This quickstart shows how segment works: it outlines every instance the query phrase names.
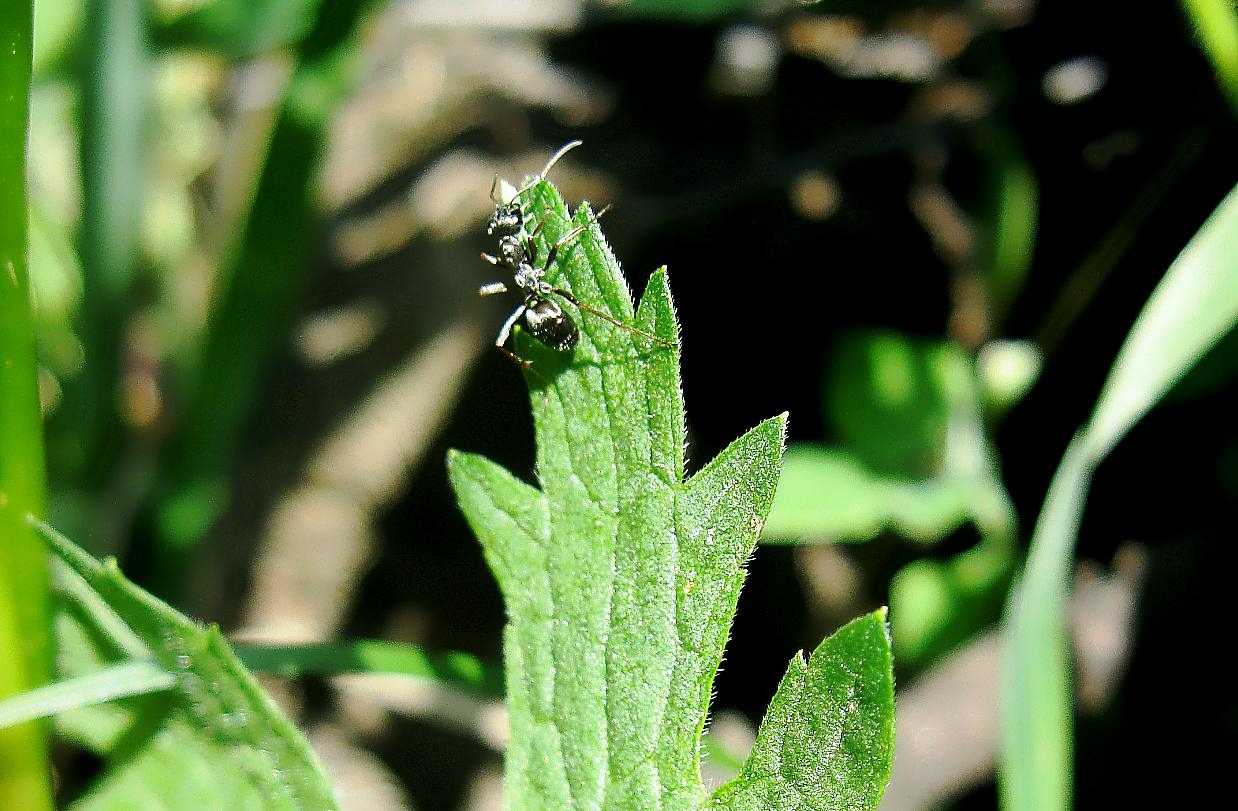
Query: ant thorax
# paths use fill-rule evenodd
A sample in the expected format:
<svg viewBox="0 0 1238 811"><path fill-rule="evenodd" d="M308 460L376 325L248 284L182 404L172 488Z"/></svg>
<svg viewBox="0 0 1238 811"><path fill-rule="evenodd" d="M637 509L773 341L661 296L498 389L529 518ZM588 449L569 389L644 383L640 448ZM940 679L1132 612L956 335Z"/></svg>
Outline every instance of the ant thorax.
<svg viewBox="0 0 1238 811"><path fill-rule="evenodd" d="M528 262L530 253L526 242L517 236L507 235L500 238L499 249L499 258L505 267L517 267Z"/></svg>
<svg viewBox="0 0 1238 811"><path fill-rule="evenodd" d="M516 285L523 290L544 295L553 291L553 287L543 279L546 268L536 268L526 262L522 262L516 268L514 273Z"/></svg>

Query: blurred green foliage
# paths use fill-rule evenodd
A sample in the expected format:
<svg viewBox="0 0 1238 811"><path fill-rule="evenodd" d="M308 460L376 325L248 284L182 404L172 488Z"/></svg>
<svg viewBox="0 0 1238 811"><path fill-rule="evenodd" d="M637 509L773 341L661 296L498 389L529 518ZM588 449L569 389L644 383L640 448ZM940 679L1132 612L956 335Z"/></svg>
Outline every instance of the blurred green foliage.
<svg viewBox="0 0 1238 811"><path fill-rule="evenodd" d="M1144 104L1153 84L1144 75L1106 86L1096 117L1114 132L1054 152L1019 131L1046 111L1027 65L1006 65L1003 21L924 2L824 3L770 13L763 3L639 1L582 5L586 38L564 43L570 61L621 26L646 35L669 28L672 42L748 26L769 33L775 85L816 59L838 71L820 85L818 118L838 114L840 131L875 150L906 150L918 184L942 179L943 151L959 149L964 160L953 162L962 247L936 245L941 266L918 266L891 285L882 303L894 310L915 275L948 290L952 311L939 330L870 311L825 336L827 365L796 368L818 391L824 434L792 445L763 541L768 544L876 543L841 553L891 562L868 596L891 605L893 645L904 675L928 668L996 623L1028 538L1058 535L1040 611L1023 631L1025 672L1039 673L1048 731L1055 793L1032 806L1061 806L1069 777L1061 602L1073 560L1072 527L1084 505L1088 471L1099 456L1067 457L1035 532L1019 526L1009 490L1022 483L1021 506L1039 501L1036 459L999 457L997 441L1009 414L1036 409L1019 424L1057 442L1053 411L1064 392L1037 390L1041 378L1073 355L1102 368L1093 339L1067 335L1102 309L1120 312L1141 271L1133 246L1163 226L1153 216L1200 152L1227 99L1238 111L1238 16L1229 0L1185 0L1172 10L1204 79L1213 74L1221 93L1193 100L1212 119ZM0 364L0 511L4 537L31 536L11 519L43 501L35 380L45 416L50 518L95 554L117 553L145 584L174 603L193 590L205 539L236 496L233 474L246 424L265 408L260 396L267 359L286 342L309 274L323 252L323 147L366 58L357 32L365 14L383 4L358 0L38 0L34 7L33 84L5 63L4 85L31 94L32 145L26 193L11 105L0 123L0 246L22 280L19 210L29 209L29 283L36 306L29 322L24 291L0 286L0 348L14 365ZM664 126L665 139L696 138L720 121L741 123L762 189L819 162L831 173L864 162L833 143L791 157L808 138L802 97L789 116L775 98L712 97L704 108L660 102L642 86L638 107L692 109L700 128ZM1102 169L1155 140L1138 121L1145 112L1186 133L1162 165L1137 164L1128 210L1113 220L1061 224L1063 185L1046 185L1046 174L1069 176L1068 193L1112 181ZM38 546L1 546L0 651L23 645L47 659L39 624ZM475 662L442 662L364 648L299 651L285 671L385 661L444 680L470 682ZM861 70L865 48L913 47L919 38L958 48L916 84ZM1174 401L1211 396L1231 385L1238 369L1238 335L1231 329L1165 396ZM499 108L405 146L418 161L451 138L472 146L488 126L514 144L511 109L530 100L490 88ZM903 135L865 130L839 101L843 84L862 83L880 122L891 120L891 98L906 104ZM821 237L864 228L870 189L854 190L847 180L841 191L854 213L811 233L833 255L847 240ZM676 48L662 45L657 80L683 95L712 81L683 68ZM1232 438L1218 438L1215 477L1220 491L1238 493L1238 450ZM657 152L626 116L622 152ZM539 107L533 121L559 135L573 115ZM513 42L506 18L475 24L497 46ZM1061 44L1041 31L1017 46L1042 57ZM947 91L943 127L925 125L934 93ZM743 166L719 141L702 161ZM646 192L635 214L671 222ZM715 193L675 207L716 213ZM1057 291L1044 288L1061 265L1078 268ZM744 227L770 200L745 197ZM524 77L508 63L487 62L478 71ZM241 76L263 92L233 100ZM1214 257L1216 279L1229 272L1224 245ZM691 58L723 59L716 42ZM882 27L887 14L907 27L892 35ZM26 13L25 3L6 2L1 16ZM42 757L36 735L26 739L26 755ZM1071 379L1068 387L1086 390L1100 380ZM1189 320L1177 332L1197 336L1201 324ZM423 28L457 34L441 19ZM429 60L449 61L417 41ZM640 73L626 60L615 76ZM1027 322L1047 310L1039 331ZM38 371L28 340L36 334ZM1129 426L1110 429L1109 445Z"/></svg>

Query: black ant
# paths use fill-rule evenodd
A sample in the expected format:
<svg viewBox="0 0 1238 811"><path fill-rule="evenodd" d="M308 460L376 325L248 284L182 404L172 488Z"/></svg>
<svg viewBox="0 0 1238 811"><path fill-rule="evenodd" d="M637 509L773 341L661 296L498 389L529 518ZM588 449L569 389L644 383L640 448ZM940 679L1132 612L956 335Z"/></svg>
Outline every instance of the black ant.
<svg viewBox="0 0 1238 811"><path fill-rule="evenodd" d="M530 232L526 229L526 217L521 199L522 195L544 179L549 171L564 154L582 143L578 140L567 144L554 154L540 173L518 191L503 181L503 199L495 198L495 188L500 182L497 175L491 189L491 198L497 206L488 223L487 233L501 232L498 256L481 253L482 258L497 267L505 268L513 272L516 288L525 295L522 304L509 316L496 339L496 348L527 370L533 365L506 347L518 322L544 345L556 351L568 351L575 347L580 331L571 317L552 296L564 299L581 311L594 315L614 325L669 347L674 345L641 329L622 323L609 315L582 303L566 290L555 287L543 278L553 264L560 248L585 231L588 225L576 226L551 246L543 264L538 268L536 238L544 224L544 220ZM481 286L479 293L482 297L508 292L509 288L502 281ZM595 222L609 210L608 206L596 215Z"/></svg>

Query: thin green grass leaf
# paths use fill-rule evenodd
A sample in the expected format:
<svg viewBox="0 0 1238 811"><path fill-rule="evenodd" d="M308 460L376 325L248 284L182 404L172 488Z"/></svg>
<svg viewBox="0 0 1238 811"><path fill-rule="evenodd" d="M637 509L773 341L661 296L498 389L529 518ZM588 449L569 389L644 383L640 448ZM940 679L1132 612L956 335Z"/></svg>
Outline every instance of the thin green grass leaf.
<svg viewBox="0 0 1238 811"><path fill-rule="evenodd" d="M79 235L83 276L83 293L78 325L85 362L80 375L68 383L65 401L74 407L61 409L53 418L59 432L74 438L76 444L57 461L57 466L85 479L110 469L117 457L124 432L117 407L123 330L133 306L132 290L139 259L140 229L147 173L144 149L149 107L150 54L146 41L146 22L142 0L97 0L86 4L82 42L81 161L82 210ZM115 549L116 538L103 538L102 547Z"/></svg>
<svg viewBox="0 0 1238 811"><path fill-rule="evenodd" d="M59 726L71 737L97 749L110 766L73 807L81 809L127 808L136 809L215 807L234 809L334 809L332 791L310 746L236 658L217 628L198 625L125 579L113 561L100 563L47 526L36 522L35 528L59 562L58 580L77 584L68 589L77 594L86 586L99 597L91 603L70 597L61 618L61 647L87 647L62 653L62 664L119 661L139 642L144 656L175 678L175 685L164 694L129 699L121 705L107 705L66 713ZM110 638L107 631L119 622L129 629L118 639Z"/></svg>
<svg viewBox="0 0 1238 811"><path fill-rule="evenodd" d="M1033 535L1028 561L1020 583L1011 592L1005 615L1005 659L1003 667L1003 749L1001 769L1003 807L1017 811L1055 811L1069 807L1071 787L1071 705L1064 615L1067 589L1076 538L1091 474L1112 448L1238 320L1238 187L1231 191L1175 261L1149 299L1117 357L1089 424L1072 442L1055 475Z"/></svg>
<svg viewBox="0 0 1238 811"><path fill-rule="evenodd" d="M176 677L151 662L136 661L119 664L94 673L57 682L0 702L0 729L34 719L49 717L68 710L89 706L118 699L170 689L176 682Z"/></svg>
<svg viewBox="0 0 1238 811"><path fill-rule="evenodd" d="M0 700L45 684L51 667L51 624L45 551L25 522L26 514L43 514L45 498L44 448L37 382L37 364L27 264L28 248L27 147L32 54L32 5L30 0L6 0L0 4ZM0 808L41 809L52 807L45 725L29 724L0 730Z"/></svg>
<svg viewBox="0 0 1238 811"><path fill-rule="evenodd" d="M375 640L279 645L233 643L233 649L240 660L252 671L278 674L290 678L311 674L320 675L333 675L345 673L380 673L405 675L488 694L499 694L502 690L502 674L500 669L489 665L469 654L457 651L432 652L412 644Z"/></svg>
<svg viewBox="0 0 1238 811"><path fill-rule="evenodd" d="M1211 62L1217 75L1217 80L1238 115L1238 9L1231 0L1182 0L1183 6L1191 20L1203 50Z"/></svg>
<svg viewBox="0 0 1238 811"><path fill-rule="evenodd" d="M236 243L229 246L221 272L216 305L198 355L184 360L188 408L164 451L161 486L149 505L159 534L149 565L164 594L172 594L194 548L227 502L226 468L245 420L253 408L263 365L289 327L302 281L318 211L313 189L326 140L324 129L349 86L346 80L356 23L366 5L365 0L343 0L319 7L321 0L299 0L295 3L266 2L255 4L231 0L201 9L202 15L214 15L222 31L249 33L249 13L262 18L288 16L296 25L280 34L298 39L295 70L284 92L249 207L235 225ZM308 20L314 24L308 33L301 28Z"/></svg>

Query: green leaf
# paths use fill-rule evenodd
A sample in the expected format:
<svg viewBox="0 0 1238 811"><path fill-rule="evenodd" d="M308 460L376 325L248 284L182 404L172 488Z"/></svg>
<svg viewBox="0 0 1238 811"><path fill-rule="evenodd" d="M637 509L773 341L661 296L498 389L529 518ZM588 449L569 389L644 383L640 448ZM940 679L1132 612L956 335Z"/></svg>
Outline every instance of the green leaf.
<svg viewBox="0 0 1238 811"><path fill-rule="evenodd" d="M300 41L313 27L323 0L214 0L196 8L169 26L163 35L169 45L204 49L224 54L232 58L249 58Z"/></svg>
<svg viewBox="0 0 1238 811"><path fill-rule="evenodd" d="M507 808L697 809L705 802L698 755L710 697L751 552L774 497L784 441L785 415L765 421L741 437L695 475L684 480L684 409L679 380L678 331L664 269L654 274L636 312L616 262L586 205L570 217L556 190L544 181L527 192L530 218L539 224L539 255L575 225L588 226L578 238L562 246L546 279L619 323L659 336L659 341L564 303L582 334L572 353L554 352L516 329L515 351L533 363L527 376L537 438L537 488L482 457L452 451L448 471L460 504L500 585L508 611L505 648L511 732L506 767Z"/></svg>
<svg viewBox="0 0 1238 811"><path fill-rule="evenodd" d="M83 809L137 809L215 807L234 809L327 809L336 807L328 783L310 746L239 662L216 627L201 627L125 579L113 560L101 564L46 525L34 525L59 561L58 578L61 600L62 671L71 679L79 668L97 669L99 664L140 658L175 676L175 685L166 693L67 713L60 719L62 731L105 756L108 768L73 807Z"/></svg>
<svg viewBox="0 0 1238 811"><path fill-rule="evenodd" d="M1196 31L1201 46L1211 62L1217 75L1217 80L1228 97L1234 111L1238 114L1238 10L1231 0L1181 0Z"/></svg>
<svg viewBox="0 0 1238 811"><path fill-rule="evenodd" d="M345 88L348 56L355 52L356 24L366 1L346 0L325 4L318 14L311 14L321 0L299 0L293 4L270 2L257 4L223 0L209 8L244 27L249 13L312 19L313 29L299 39L293 75L279 104L264 161L257 175L250 202L233 223L234 244L227 246L208 329L193 358L183 358L187 409L165 447L161 485L148 506L160 535L148 563L154 580L171 589L188 563L193 549L227 502L227 466L246 418L252 412L264 364L290 328L319 214L314 189L326 139L324 132Z"/></svg>
<svg viewBox="0 0 1238 811"><path fill-rule="evenodd" d="M81 375L67 382L65 404L53 417L60 433L74 440L64 451L56 449L55 468L87 480L114 464L126 431L117 409L124 327L135 305L133 290L139 262L140 229L147 173L144 143L148 128L151 55L146 40L145 4L139 0L87 0L84 6L80 140L81 216L78 238L81 254L83 293L78 325L85 362ZM115 538L105 538L103 544L113 546Z"/></svg>
<svg viewBox="0 0 1238 811"><path fill-rule="evenodd" d="M343 673L384 673L410 676L484 693L496 694L502 692L502 675L498 668L486 664L469 654L457 651L443 652L427 651L415 645L378 640L361 640L353 642L332 642L282 645L234 644L235 653L248 669L258 672L275 673L288 678L296 678L307 674L332 675Z"/></svg>
<svg viewBox="0 0 1238 811"><path fill-rule="evenodd" d="M991 202L985 207L990 214L988 243L991 247L984 270L990 306L999 321L1008 313L1026 279L1034 251L1038 209L1038 186L1036 176L1018 145L1010 138L998 136L989 156L989 179Z"/></svg>
<svg viewBox="0 0 1238 811"><path fill-rule="evenodd" d="M840 341L826 388L827 416L837 432L841 444L877 473L924 477L939 472L945 450L949 420L960 401L973 399L974 376L968 358L952 343L916 341L893 332L854 333Z"/></svg>
<svg viewBox="0 0 1238 811"><path fill-rule="evenodd" d="M894 688L885 609L853 621L823 642L806 662L799 653L792 660L761 725L756 744L739 776L716 791L711 808L760 811L775 809L781 811L814 810L862 811L877 808L889 778L893 752Z"/></svg>
<svg viewBox="0 0 1238 811"><path fill-rule="evenodd" d="M37 364L27 264L28 247L27 148L32 52L32 3L28 0L6 0L0 4L0 700L21 693L46 682L51 664L51 627L45 554L40 543L24 522L26 514L43 514L45 495L44 449L37 383ZM0 808L40 809L52 807L45 729L41 724L28 724L0 730Z"/></svg>
<svg viewBox="0 0 1238 811"><path fill-rule="evenodd" d="M134 661L108 667L96 672L54 683L0 702L0 728L78 708L136 695L166 690L175 685L176 678L157 666L145 661Z"/></svg>
<svg viewBox="0 0 1238 811"><path fill-rule="evenodd" d="M913 540L928 542L938 541L973 515L972 505L984 497L987 483L970 476L943 476L920 480L874 474L849 453L834 449L799 445L788 450L775 504L766 525L763 542L853 542L869 540L888 527Z"/></svg>
<svg viewBox="0 0 1238 811"><path fill-rule="evenodd" d="M1002 795L1006 809L1052 811L1069 806L1071 775L1071 707L1064 612L1075 541L1091 475L1103 458L1143 415L1238 321L1238 187L1233 189L1174 262L1139 315L1112 368L1089 424L1072 442L1055 475L1033 535L1028 561L1020 583L1011 593L1006 609L1004 637Z"/></svg>

